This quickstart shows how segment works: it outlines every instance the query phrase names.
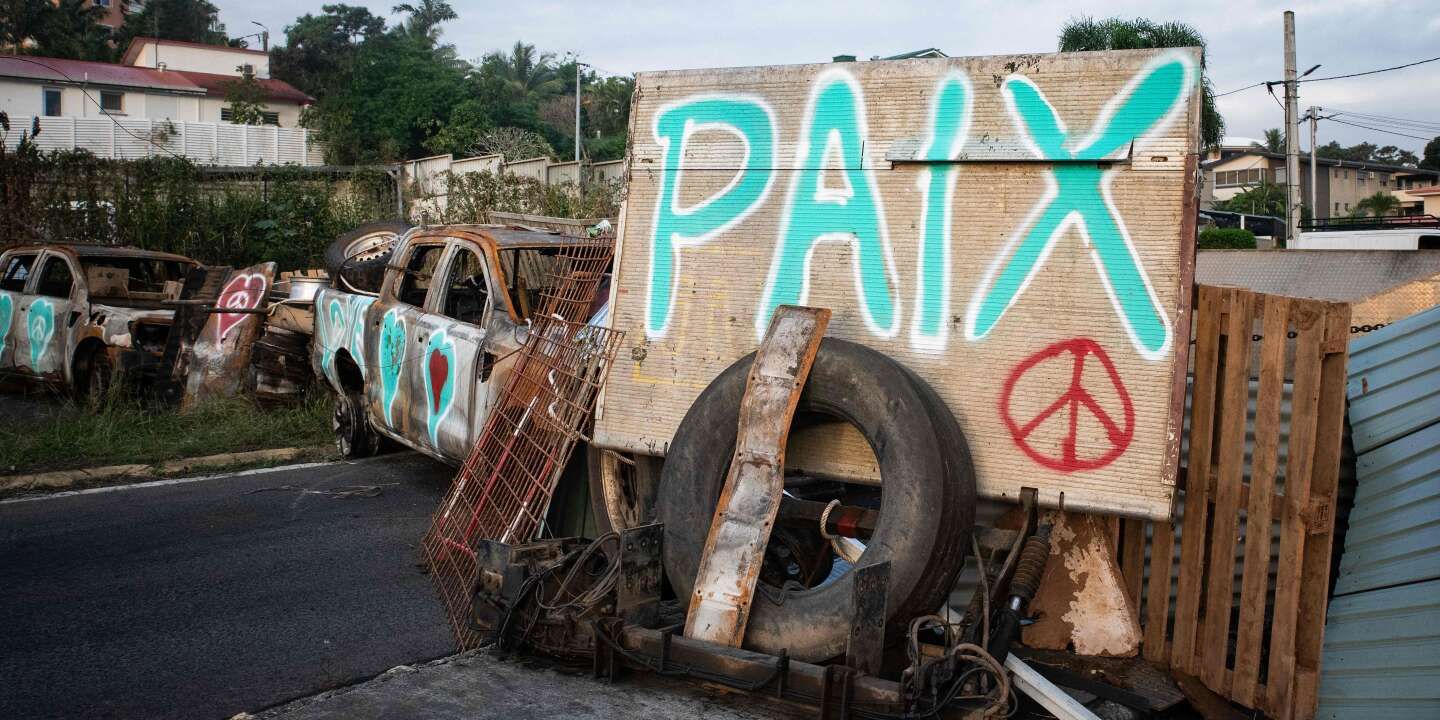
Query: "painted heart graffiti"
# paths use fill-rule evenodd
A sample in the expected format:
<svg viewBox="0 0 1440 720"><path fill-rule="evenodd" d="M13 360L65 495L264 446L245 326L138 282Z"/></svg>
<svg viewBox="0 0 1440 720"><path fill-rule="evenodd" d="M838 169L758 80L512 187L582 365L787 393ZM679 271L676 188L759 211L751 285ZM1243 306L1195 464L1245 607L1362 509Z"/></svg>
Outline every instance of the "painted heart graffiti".
<svg viewBox="0 0 1440 720"><path fill-rule="evenodd" d="M9 332L13 322L15 308L13 296L7 293L0 292L0 356L3 356L4 351L8 347L9 337Z"/></svg>
<svg viewBox="0 0 1440 720"><path fill-rule="evenodd" d="M27 334L30 345L30 352L31 368L38 372L41 370L40 361L47 350L55 331L54 306L49 300L38 299L30 307L30 312L27 329Z"/></svg>
<svg viewBox="0 0 1440 720"><path fill-rule="evenodd" d="M378 362L381 380L381 398L387 423L394 428L393 408L398 392L400 379L404 364L406 343L405 322L396 309L391 309L385 315L382 321L379 339L379 355Z"/></svg>
<svg viewBox="0 0 1440 720"><path fill-rule="evenodd" d="M443 329L432 334L426 345L424 375L426 393L425 398L427 413L427 427L432 446L438 447L438 434L441 424L448 415L454 404L455 375L457 368L455 346Z"/></svg>
<svg viewBox="0 0 1440 720"><path fill-rule="evenodd" d="M367 312L376 299L372 297L350 298L350 327L351 335L349 349L361 373L362 379L367 378L368 374L364 348L364 331Z"/></svg>
<svg viewBox="0 0 1440 720"><path fill-rule="evenodd" d="M265 276L259 273L235 274L225 285L216 301L216 308L243 310L257 309L265 295L267 284ZM247 317L247 313L219 313L217 317L217 329L219 341L223 342L234 327Z"/></svg>

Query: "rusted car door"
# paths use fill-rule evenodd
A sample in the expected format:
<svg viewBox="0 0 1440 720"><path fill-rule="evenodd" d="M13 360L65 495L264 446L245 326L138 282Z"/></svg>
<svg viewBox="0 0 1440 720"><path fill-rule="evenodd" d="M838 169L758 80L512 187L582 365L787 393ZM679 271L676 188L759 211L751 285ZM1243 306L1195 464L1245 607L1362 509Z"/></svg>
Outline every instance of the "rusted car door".
<svg viewBox="0 0 1440 720"><path fill-rule="evenodd" d="M441 455L456 462L463 461L473 444L476 415L483 415L486 378L483 356L486 337L486 324L492 308L491 281L482 248L470 240L452 239L417 325L423 349L422 360L413 367L417 376L411 385L423 392L412 405L412 427L422 431L419 435L420 442Z"/></svg>
<svg viewBox="0 0 1440 720"><path fill-rule="evenodd" d="M77 269L69 256L53 251L45 251L41 255L29 292L22 303L21 315L24 319L24 341L21 346L17 364L23 371L51 382L63 382L67 371L69 355L69 337L80 315L76 296L80 294Z"/></svg>
<svg viewBox="0 0 1440 720"><path fill-rule="evenodd" d="M25 320L29 303L34 300L27 292L33 278L40 251L12 251L0 256L0 372L10 373L16 371L24 354L19 347L25 343L27 328Z"/></svg>
<svg viewBox="0 0 1440 720"><path fill-rule="evenodd" d="M393 262L401 271L387 271L379 299L366 313L376 345L373 353L367 343L366 356L373 359L372 369L366 383L371 419L377 426L409 444L416 444L426 428L414 426L412 408L424 395L423 376L420 369L424 362L426 334L419 325L425 304L448 246L444 238L420 238L402 247L403 256Z"/></svg>

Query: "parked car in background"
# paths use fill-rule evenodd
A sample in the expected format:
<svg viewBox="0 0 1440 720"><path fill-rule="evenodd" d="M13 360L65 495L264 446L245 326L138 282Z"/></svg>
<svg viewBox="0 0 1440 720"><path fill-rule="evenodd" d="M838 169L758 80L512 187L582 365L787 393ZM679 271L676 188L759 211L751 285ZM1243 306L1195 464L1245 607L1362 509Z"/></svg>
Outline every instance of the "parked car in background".
<svg viewBox="0 0 1440 720"><path fill-rule="evenodd" d="M164 302L178 298L187 273L199 263L184 256L125 247L72 244L19 246L0 254L0 377L74 391L79 395L95 395L105 390L115 370L132 371L161 360L175 312Z"/></svg>

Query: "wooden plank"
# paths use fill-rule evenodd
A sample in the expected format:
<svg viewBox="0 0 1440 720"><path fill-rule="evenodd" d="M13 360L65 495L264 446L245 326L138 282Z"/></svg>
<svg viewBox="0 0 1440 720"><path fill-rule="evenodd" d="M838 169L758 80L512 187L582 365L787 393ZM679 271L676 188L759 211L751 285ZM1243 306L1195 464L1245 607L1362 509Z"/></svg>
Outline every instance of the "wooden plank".
<svg viewBox="0 0 1440 720"><path fill-rule="evenodd" d="M1121 545L1121 566L1126 585L1126 590L1133 607L1138 614L1141 607L1143 583L1145 539L1145 519L1127 518L1121 521L1122 540Z"/></svg>
<svg viewBox="0 0 1440 720"><path fill-rule="evenodd" d="M1221 406L1217 416L1220 440L1216 458L1217 484L1211 533L1206 601L1201 650L1201 679L1216 692L1225 695L1229 691L1225 674L1233 593L1233 578L1240 489L1244 481L1245 441L1247 422L1250 344L1254 293L1237 289L1231 291L1223 374L1223 385L1219 391Z"/></svg>
<svg viewBox="0 0 1440 720"><path fill-rule="evenodd" d="M1264 316L1251 477L1248 495L1244 569L1242 577L1241 605L1237 637L1231 698L1247 706L1254 707L1260 668L1261 646L1263 638L1271 551L1273 489L1278 465L1278 448L1288 326L1288 298L1273 296L1267 299Z"/></svg>
<svg viewBox="0 0 1440 720"><path fill-rule="evenodd" d="M796 405L826 329L831 313L828 309L791 306L778 307L750 369L740 411L735 454L710 528L691 599L684 635L732 647L741 646L764 553L782 497L785 446Z"/></svg>
<svg viewBox="0 0 1440 720"><path fill-rule="evenodd" d="M1217 288L1200 286L1196 319L1194 378L1193 382L1188 472L1190 477L1208 478L1211 464L1220 325L1220 305L1224 292ZM1204 482L1194 482L1187 485L1181 540L1181 553L1171 663L1173 667L1192 673L1196 671L1195 645L1200 596L1202 591L1204 552L1208 510L1208 493Z"/></svg>
<svg viewBox="0 0 1440 720"><path fill-rule="evenodd" d="M1171 522L1154 522L1151 545L1151 570L1147 590L1147 600L1143 644L1143 654L1146 659L1160 663L1167 662L1166 644L1173 552L1174 528Z"/></svg>
<svg viewBox="0 0 1440 720"><path fill-rule="evenodd" d="M1306 522L1303 514L1309 500L1319 404L1321 357L1321 346L1325 331L1318 302L1296 300L1291 307L1292 323L1296 332L1290 433L1283 503L1281 509L1281 532L1267 677L1267 699L1262 709L1274 717L1285 717L1288 713L1295 669L1296 623L1298 608ZM1318 628L1307 628L1306 632L1318 632Z"/></svg>
<svg viewBox="0 0 1440 720"><path fill-rule="evenodd" d="M1333 510L1324 519L1317 519L1312 512L1308 514L1296 625L1304 631L1297 634L1295 652L1296 672L1291 704L1291 717L1306 720L1314 717L1318 700L1316 678L1319 673L1329 585L1335 516ZM1326 308L1324 317L1326 352L1321 363L1321 370L1315 448L1309 508L1328 503L1333 509L1337 493L1345 415L1347 354L1343 349L1349 336L1350 314L1348 305L1331 305Z"/></svg>

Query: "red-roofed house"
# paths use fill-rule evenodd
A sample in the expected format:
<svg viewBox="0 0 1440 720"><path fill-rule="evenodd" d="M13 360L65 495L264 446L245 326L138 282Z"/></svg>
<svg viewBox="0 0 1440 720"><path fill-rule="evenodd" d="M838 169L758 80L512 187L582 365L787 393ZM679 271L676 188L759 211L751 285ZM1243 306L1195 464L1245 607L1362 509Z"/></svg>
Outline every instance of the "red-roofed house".
<svg viewBox="0 0 1440 720"><path fill-rule="evenodd" d="M53 58L0 56L0 107L13 117L26 115L91 117L101 113L188 122L221 122L229 120L225 97L228 85L253 75L266 94L266 123L296 128L301 109L315 101L286 82L270 78L268 54L257 50L137 37L130 43L119 64L62 60ZM80 89L89 89L94 97L87 100Z"/></svg>
<svg viewBox="0 0 1440 720"><path fill-rule="evenodd" d="M311 145L307 131L299 128L301 110L315 100L286 82L270 77L267 53L254 50L139 37L129 45L119 64L29 56L0 55L0 109L8 113L13 126L28 127L30 117L40 117L43 127L65 125L59 119L74 119L71 147L84 147L100 155L129 156L119 150L94 147L95 143L80 141L78 129L96 119L104 121L85 136L89 138L113 125L120 130L123 143L135 137L129 126L137 124L153 134L153 123L185 124L177 129L183 136L191 124L215 125L211 128L196 127L191 135L214 137L212 153L186 150L184 154L204 162L247 164L252 157L271 162L308 162ZM247 162L225 161L225 144L217 138L233 136L237 131L227 130L232 113L226 97L229 86L248 76L253 77L263 91L265 124L285 132L256 138L263 146L257 151L246 142L236 159ZM307 160L286 160L267 148L298 146ZM64 147L54 133L43 133L42 143L54 147Z"/></svg>

